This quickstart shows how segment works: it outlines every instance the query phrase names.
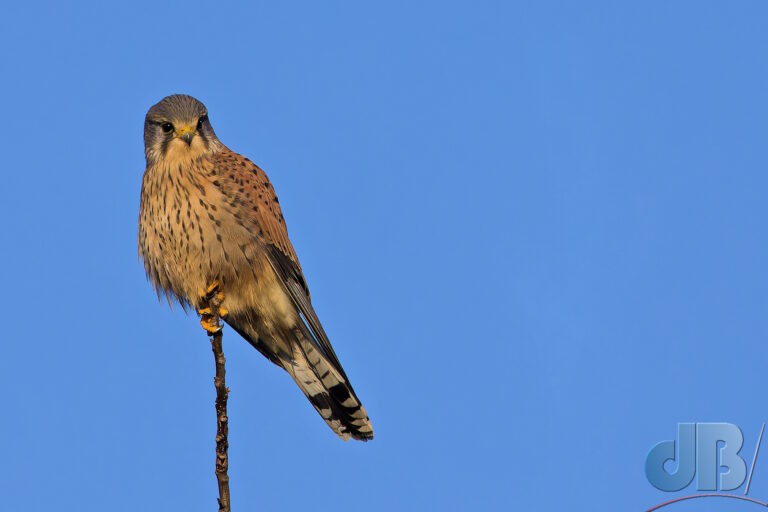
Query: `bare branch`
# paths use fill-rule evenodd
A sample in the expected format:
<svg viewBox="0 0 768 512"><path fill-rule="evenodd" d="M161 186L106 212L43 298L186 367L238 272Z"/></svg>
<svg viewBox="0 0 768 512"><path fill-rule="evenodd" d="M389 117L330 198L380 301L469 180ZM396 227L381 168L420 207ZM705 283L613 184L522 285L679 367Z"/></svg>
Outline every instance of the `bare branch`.
<svg viewBox="0 0 768 512"><path fill-rule="evenodd" d="M230 512L230 496L228 470L228 427L227 404L229 390L226 386L225 377L225 358L222 345L222 327L219 319L227 314L225 309L220 307L224 295L218 291L219 287L217 281L209 287L206 295L202 297L201 318L201 323L209 335L215 362L215 372L214 383L216 391L215 405L217 417L216 448L216 458L215 469L219 491L219 512Z"/></svg>

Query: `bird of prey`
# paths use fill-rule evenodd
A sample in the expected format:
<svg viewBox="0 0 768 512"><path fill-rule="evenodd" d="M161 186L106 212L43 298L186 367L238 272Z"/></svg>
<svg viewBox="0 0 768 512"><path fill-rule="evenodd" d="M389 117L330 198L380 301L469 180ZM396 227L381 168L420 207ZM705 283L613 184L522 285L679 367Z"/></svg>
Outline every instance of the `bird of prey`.
<svg viewBox="0 0 768 512"><path fill-rule="evenodd" d="M270 361L287 371L332 430L343 439L371 440L373 430L367 414L351 385L313 308L308 287L294 249L289 239L285 221L275 192L264 171L248 159L228 149L215 135L206 107L192 96L172 94L151 107L146 115L144 129L146 168L143 176L138 233L139 252L149 279L159 295L165 294L169 300L176 299L183 307L195 306L202 317L201 323L210 331L216 327L207 324L201 301L207 291L218 290L222 296L221 313L227 323Z"/></svg>

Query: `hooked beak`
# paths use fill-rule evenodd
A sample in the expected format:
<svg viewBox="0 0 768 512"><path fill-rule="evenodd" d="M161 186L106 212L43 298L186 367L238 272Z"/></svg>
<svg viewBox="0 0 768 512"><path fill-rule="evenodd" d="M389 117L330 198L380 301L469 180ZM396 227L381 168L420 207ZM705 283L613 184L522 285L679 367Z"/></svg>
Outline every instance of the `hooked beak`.
<svg viewBox="0 0 768 512"><path fill-rule="evenodd" d="M186 142L189 147L196 133L195 129L192 127L184 127L177 131L177 136Z"/></svg>

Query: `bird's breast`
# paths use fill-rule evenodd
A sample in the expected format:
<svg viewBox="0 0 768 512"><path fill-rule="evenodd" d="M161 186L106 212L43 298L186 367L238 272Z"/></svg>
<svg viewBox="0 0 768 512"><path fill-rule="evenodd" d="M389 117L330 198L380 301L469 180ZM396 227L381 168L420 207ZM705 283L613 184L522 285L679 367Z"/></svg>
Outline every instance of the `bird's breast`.
<svg viewBox="0 0 768 512"><path fill-rule="evenodd" d="M196 304L198 293L216 278L226 287L233 285L238 279L238 267L242 266L243 254L237 243L249 238L241 226L237 225L227 200L213 184L204 165L191 163L187 165L161 166L147 169L143 182L139 226L139 249L149 276L158 289L174 295L182 302Z"/></svg>
<svg viewBox="0 0 768 512"><path fill-rule="evenodd" d="M224 305L233 314L257 314L269 328L269 322L292 327L298 320L296 310L270 263L261 239L253 233L259 233L259 227L243 208L243 199L226 196L217 184L221 178L205 161L189 165L161 166L147 169L143 180L139 226L139 250L144 260L147 273L156 289L176 298L183 304L197 306L201 291L215 280L219 281L225 297Z"/></svg>

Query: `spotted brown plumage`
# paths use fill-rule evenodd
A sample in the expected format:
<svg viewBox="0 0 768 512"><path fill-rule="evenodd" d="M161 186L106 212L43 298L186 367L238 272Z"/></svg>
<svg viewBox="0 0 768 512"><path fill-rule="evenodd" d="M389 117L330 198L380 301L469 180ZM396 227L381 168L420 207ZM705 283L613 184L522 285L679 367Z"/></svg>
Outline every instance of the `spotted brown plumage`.
<svg viewBox="0 0 768 512"><path fill-rule="evenodd" d="M288 372L327 424L343 439L373 439L373 432L367 413L356 395L312 306L310 295L300 264L289 238L285 221L275 191L263 170L246 158L228 149L216 137L204 105L190 96L174 95L165 98L148 111L145 122L145 152L147 163L142 185L138 242L147 275L158 293L180 302L185 307L199 307L201 294L212 282L219 282L224 299L222 306L228 312L225 321L268 359Z"/></svg>

